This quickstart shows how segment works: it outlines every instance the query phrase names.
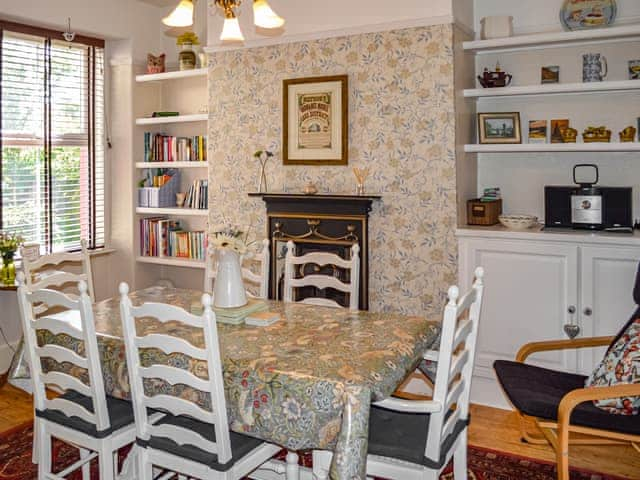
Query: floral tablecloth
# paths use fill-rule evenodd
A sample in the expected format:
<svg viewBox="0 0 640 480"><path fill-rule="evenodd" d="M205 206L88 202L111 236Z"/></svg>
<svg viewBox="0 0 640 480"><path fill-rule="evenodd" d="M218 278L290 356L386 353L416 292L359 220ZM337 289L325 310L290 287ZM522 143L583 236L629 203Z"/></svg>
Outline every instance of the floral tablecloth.
<svg viewBox="0 0 640 480"><path fill-rule="evenodd" d="M347 310L269 301L269 309L280 314L281 320L268 327L237 326L218 324L223 364L228 413L232 429L294 450L311 449L333 449L335 453L330 475L332 479L365 479L369 409L370 403L388 397L396 387L418 364L424 351L432 347L439 334L439 324L422 318L383 313L351 312ZM118 297L95 304L94 310L107 394L121 398L129 398L129 390ZM192 304L199 301L202 292L153 287L132 293L131 298L134 306L146 302L165 302L190 310ZM162 361L206 377L206 370L200 362L182 355L168 355L151 349L145 353L142 363ZM210 407L201 392L150 380L144 387L152 393L171 393L191 398L206 408ZM149 319L142 328L151 331L171 331L197 346L202 345L201 333L175 324L165 324ZM71 347L79 351L84 347L80 344L74 345L69 337L60 336L53 338L49 332L41 332L40 342L72 343Z"/></svg>

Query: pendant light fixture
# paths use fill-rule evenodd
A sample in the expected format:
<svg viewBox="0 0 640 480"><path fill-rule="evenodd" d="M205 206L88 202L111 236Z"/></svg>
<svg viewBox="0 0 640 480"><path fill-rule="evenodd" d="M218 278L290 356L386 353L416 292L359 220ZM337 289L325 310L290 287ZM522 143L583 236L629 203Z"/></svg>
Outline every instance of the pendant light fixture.
<svg viewBox="0 0 640 480"><path fill-rule="evenodd" d="M180 0L180 1L176 8L166 17L162 19L163 24L172 27L188 27L194 24L194 0Z"/></svg>
<svg viewBox="0 0 640 480"><path fill-rule="evenodd" d="M244 41L244 37L241 31L237 16L236 11L240 6L242 0L215 0L215 4L223 10L225 19L223 29L219 40L230 42L240 42ZM284 25L285 20L274 12L266 0L253 0L254 24L258 27L268 29L280 28Z"/></svg>

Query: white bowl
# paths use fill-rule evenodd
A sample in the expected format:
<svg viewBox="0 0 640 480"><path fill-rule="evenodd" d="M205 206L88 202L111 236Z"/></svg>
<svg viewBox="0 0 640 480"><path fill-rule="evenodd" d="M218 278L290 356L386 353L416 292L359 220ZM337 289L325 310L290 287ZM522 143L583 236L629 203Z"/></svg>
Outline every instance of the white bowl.
<svg viewBox="0 0 640 480"><path fill-rule="evenodd" d="M499 218L500 223L507 228L513 230L524 230L528 229L537 224L538 220L537 216L527 215L500 215Z"/></svg>

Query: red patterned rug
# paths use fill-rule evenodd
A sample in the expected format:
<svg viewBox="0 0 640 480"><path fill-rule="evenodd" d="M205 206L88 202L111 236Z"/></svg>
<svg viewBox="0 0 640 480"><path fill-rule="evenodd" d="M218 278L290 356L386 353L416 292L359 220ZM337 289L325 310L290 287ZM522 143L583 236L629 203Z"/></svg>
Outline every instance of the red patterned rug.
<svg viewBox="0 0 640 480"><path fill-rule="evenodd" d="M469 450L468 464L469 468L469 480L556 480L555 464L472 446ZM35 480L37 476L37 467L31 463L31 449L33 436L32 425L26 424L0 434L0 480ZM60 442L54 442L53 451L55 462L54 471L59 472L79 458L76 449ZM625 480L618 477L581 470L572 469L570 480ZM300 464L311 467L311 454L302 454ZM450 465L441 476L441 480L453 480ZM92 467L92 479L98 480L97 465L95 461ZM70 480L81 480L80 471L67 477ZM286 451L278 455L284 459ZM127 455L123 450L121 457Z"/></svg>

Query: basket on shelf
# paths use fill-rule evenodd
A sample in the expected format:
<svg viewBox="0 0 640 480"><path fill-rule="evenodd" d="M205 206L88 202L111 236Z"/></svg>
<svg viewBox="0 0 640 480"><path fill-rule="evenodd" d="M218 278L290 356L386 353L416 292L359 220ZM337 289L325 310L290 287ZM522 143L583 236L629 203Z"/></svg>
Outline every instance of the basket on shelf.
<svg viewBox="0 0 640 480"><path fill-rule="evenodd" d="M172 169L167 172L171 177L167 183L159 187L140 187L138 190L138 203L139 207L158 208L167 208L176 206L176 195L180 190L180 171Z"/></svg>

